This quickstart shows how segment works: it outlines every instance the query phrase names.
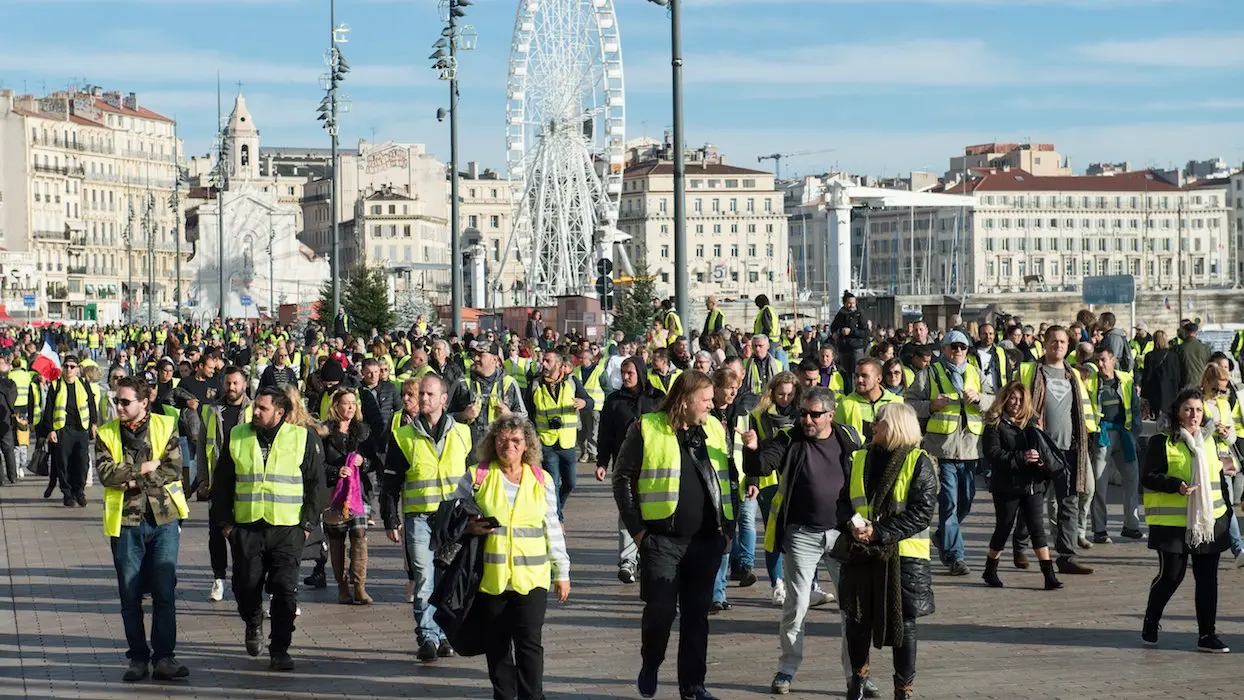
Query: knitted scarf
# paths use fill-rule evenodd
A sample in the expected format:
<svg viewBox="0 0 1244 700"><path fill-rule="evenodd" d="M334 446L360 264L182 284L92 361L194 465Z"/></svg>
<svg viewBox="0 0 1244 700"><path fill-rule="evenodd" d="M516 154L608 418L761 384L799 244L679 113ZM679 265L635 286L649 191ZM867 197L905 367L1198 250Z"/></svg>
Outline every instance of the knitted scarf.
<svg viewBox="0 0 1244 700"><path fill-rule="evenodd" d="M1195 435L1180 426L1179 438L1187 447L1192 458L1190 487L1198 487L1187 496L1187 542L1190 548L1212 542L1214 538L1214 525L1213 504L1217 486L1210 475L1209 462L1210 455L1206 453L1199 430Z"/></svg>
<svg viewBox="0 0 1244 700"><path fill-rule="evenodd" d="M898 542L885 545L857 545L868 557L864 576L872 579L857 586L855 599L845 602L844 610L857 622L867 619L871 620L873 645L878 648L885 646L895 647L903 643L903 627L901 573L901 559L898 553ZM874 446L869 448L868 463L875 459L885 459L885 467L876 489L869 497L873 521L882 520L896 514L898 509L894 497L893 490L899 474L913 446L889 452Z"/></svg>

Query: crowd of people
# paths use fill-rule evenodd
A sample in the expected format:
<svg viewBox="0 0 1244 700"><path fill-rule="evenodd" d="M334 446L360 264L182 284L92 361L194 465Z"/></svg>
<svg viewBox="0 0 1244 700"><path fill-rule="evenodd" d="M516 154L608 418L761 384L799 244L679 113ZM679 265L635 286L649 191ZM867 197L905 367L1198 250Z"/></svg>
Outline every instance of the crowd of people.
<svg viewBox="0 0 1244 700"><path fill-rule="evenodd" d="M1129 336L1111 313L1081 312L1070 324L1031 326L1016 318L874 328L848 292L832 322L788 328L762 294L751 329L732 327L709 297L702 329L685 330L672 299L654 300L652 329L642 338L612 332L599 341L546 326L537 309L520 331L442 332L421 317L408 329L353 329L343 313L324 329L312 322L300 333L271 322L0 329L0 484L47 473L46 499L59 490L64 507L86 507L93 482L102 486L103 522L114 555L129 661L124 681L185 679L190 671L175 658L177 562L182 522L192 500L208 502L209 601L222 602L229 579L251 657L267 651L271 670L290 672L299 588L336 586L339 604L367 605L369 533L377 526L403 551L417 660L427 664L460 653L485 655L496 699L543 698L542 630L550 592L562 603L570 596L570 553L563 525L581 461L594 466L597 481L610 480L617 507L617 577L644 600L637 690L654 697L673 624L680 620L676 681L681 698L705 700L710 617L729 613L728 589L767 582L771 602L782 610L772 693L789 694L803 659L807 610L834 602L842 612L841 664L848 699L879 696L869 672L870 646L893 648L895 698L913 697L916 672L916 620L934 612L933 567L964 577L979 558L985 586L1003 587L1000 564L1009 539L1015 568L1028 568L1031 548L1049 591L1065 587L1061 576L1089 576L1088 550L1120 539L1147 540L1160 559L1143 620L1142 642L1156 645L1163 610L1192 563L1200 651L1227 652L1216 633L1217 567L1223 551L1244 564L1244 544L1234 512L1244 490L1237 444L1244 418L1232 377L1244 337L1227 353L1211 351L1188 319L1170 336L1138 326ZM985 552L970 555L962 533L982 484L993 500L996 525ZM1121 529L1111 532L1107 491L1120 483ZM145 628L143 597L152 599L151 635Z"/></svg>

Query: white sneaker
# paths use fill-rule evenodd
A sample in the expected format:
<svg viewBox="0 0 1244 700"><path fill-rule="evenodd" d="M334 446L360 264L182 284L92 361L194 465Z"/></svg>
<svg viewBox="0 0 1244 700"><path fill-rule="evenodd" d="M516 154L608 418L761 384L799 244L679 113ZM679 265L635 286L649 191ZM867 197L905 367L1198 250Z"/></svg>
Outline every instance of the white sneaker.
<svg viewBox="0 0 1244 700"><path fill-rule="evenodd" d="M835 599L832 593L828 592L815 585L810 593L809 602L809 607L817 607L831 602Z"/></svg>
<svg viewBox="0 0 1244 700"><path fill-rule="evenodd" d="M271 609L269 604L264 604L264 614L265 618L271 618ZM302 614L300 605L297 605L295 612L296 617Z"/></svg>
<svg viewBox="0 0 1244 700"><path fill-rule="evenodd" d="M209 596L209 601L216 602L223 600L224 588L224 579L214 579Z"/></svg>
<svg viewBox="0 0 1244 700"><path fill-rule="evenodd" d="M776 607L783 607L786 599L786 589L783 580L778 580L772 589L771 596L772 604Z"/></svg>
<svg viewBox="0 0 1244 700"><path fill-rule="evenodd" d="M413 581L407 581L405 588L405 596L406 602L413 603L415 598L414 583Z"/></svg>
<svg viewBox="0 0 1244 700"><path fill-rule="evenodd" d="M1234 560L1236 568L1244 568L1244 551L1239 554L1235 555Z"/></svg>

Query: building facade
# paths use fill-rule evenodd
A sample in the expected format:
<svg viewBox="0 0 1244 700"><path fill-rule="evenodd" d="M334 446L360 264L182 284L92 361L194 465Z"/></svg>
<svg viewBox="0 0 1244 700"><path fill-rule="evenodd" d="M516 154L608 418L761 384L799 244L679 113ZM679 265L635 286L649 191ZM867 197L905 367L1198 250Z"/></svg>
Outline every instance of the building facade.
<svg viewBox="0 0 1244 700"><path fill-rule="evenodd" d="M1054 144L1042 143L991 143L966 146L962 156L955 156L950 159L949 169L945 176L946 180L963 179L964 173L979 169L999 169L1003 168L1020 169L1038 176L1068 176L1072 174L1070 163L1059 154Z"/></svg>
<svg viewBox="0 0 1244 700"><path fill-rule="evenodd" d="M468 306L495 308L517 304L526 280L525 269L516 248L507 251L512 238L518 184L489 169L480 170L478 163L469 162L465 171L460 173L459 189L460 203L460 221L465 257L464 282ZM482 276L483 284L477 282Z"/></svg>
<svg viewBox="0 0 1244 700"><path fill-rule="evenodd" d="M763 293L774 299L783 299L793 294L788 269L789 256L787 220L783 210L783 195L776 189L773 173L727 165L724 158L706 148L698 150L687 162L685 208L691 303L694 307L710 294L722 299L747 299ZM648 274L654 276L658 295L674 294L674 249L673 164L663 159L629 164L624 177L617 228L630 239L622 246L635 266L646 265Z"/></svg>
<svg viewBox="0 0 1244 700"><path fill-rule="evenodd" d="M1231 212L1231 228L1237 251L1244 251L1244 166L1239 170L1229 177L1228 190L1226 194ZM1237 255L1237 267L1236 280L1244 280L1244 256Z"/></svg>

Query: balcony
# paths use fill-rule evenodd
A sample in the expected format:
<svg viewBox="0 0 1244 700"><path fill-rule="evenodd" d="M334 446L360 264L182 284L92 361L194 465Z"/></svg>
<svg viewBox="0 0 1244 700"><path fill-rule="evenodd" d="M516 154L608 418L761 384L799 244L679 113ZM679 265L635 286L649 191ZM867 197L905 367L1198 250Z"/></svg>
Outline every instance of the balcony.
<svg viewBox="0 0 1244 700"><path fill-rule="evenodd" d="M81 177L85 175L85 171L84 167L80 165L76 166L62 166L41 164L35 163L34 170L40 173L67 176Z"/></svg>
<svg viewBox="0 0 1244 700"><path fill-rule="evenodd" d="M62 241L67 242L71 239L69 232L64 230L58 231L50 231L46 230L42 231L37 230L32 232L33 239L47 241Z"/></svg>
<svg viewBox="0 0 1244 700"><path fill-rule="evenodd" d="M71 264L67 266L67 273L70 275L79 275L79 276L87 274L87 268L86 264L76 265Z"/></svg>

